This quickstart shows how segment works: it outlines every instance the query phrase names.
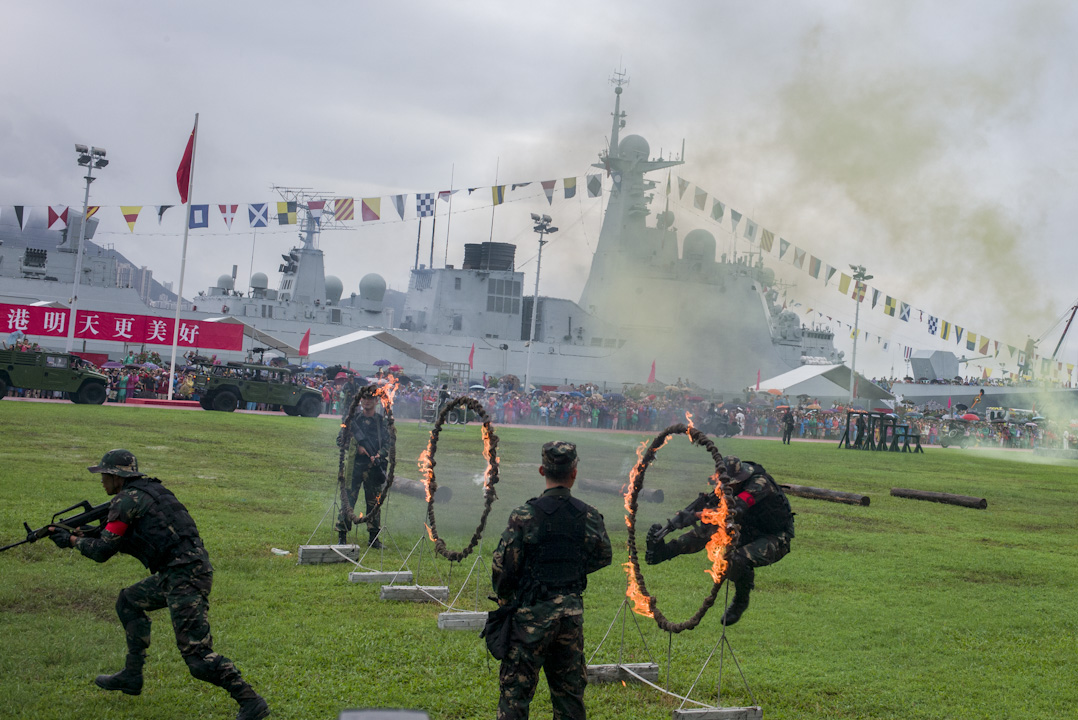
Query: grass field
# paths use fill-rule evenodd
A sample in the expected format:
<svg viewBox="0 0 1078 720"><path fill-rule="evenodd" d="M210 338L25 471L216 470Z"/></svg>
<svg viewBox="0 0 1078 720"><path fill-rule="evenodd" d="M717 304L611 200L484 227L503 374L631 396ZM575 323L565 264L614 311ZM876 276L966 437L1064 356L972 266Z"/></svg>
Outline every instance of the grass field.
<svg viewBox="0 0 1078 720"><path fill-rule="evenodd" d="M720 450L760 462L780 481L869 494L869 508L793 498L797 535L790 556L758 573L751 608L728 635L753 692L750 697L727 659L722 682L723 705L759 703L769 719L1078 718L1075 589L1078 577L1078 463L1039 463L1031 453L928 449L924 455L850 452L829 444L727 439ZM338 423L332 420L110 406L1 402L3 473L0 477L0 545L22 538L22 521L36 527L77 500L106 501L99 479L84 470L113 446L135 451L143 471L162 478L192 512L216 568L211 617L218 651L232 658L281 719L335 718L344 707L419 707L436 719L494 717L498 670L475 633L437 630L438 606L380 601L378 586L350 584L346 565L298 566L294 557L300 544L331 542ZM114 612L116 592L146 575L135 559L118 556L103 566L45 541L0 554L0 717L221 718L234 716L235 706L223 691L192 679L175 648L166 612L158 612L141 697L104 693L90 684L94 675L121 667L125 642ZM421 584L448 584L463 609L489 609L489 555L511 509L542 490L537 470L539 444L559 436L579 443L581 477L625 481L642 434L499 428L502 478L475 572L465 585L472 559L451 568L424 539L410 564ZM613 625L595 663L656 661L675 692L685 694L719 638L719 608L711 611L696 630L669 637L648 620L619 617L625 590L624 512L620 496L577 493L603 511L615 549L614 565L591 576L585 600L588 657ZM439 532L454 549L463 546L479 520L483 466L478 427L446 428L436 458L439 485L453 488L453 501L436 507ZM663 505L641 503L641 526L663 520L705 489L709 457L682 438L668 444L646 477L646 486L665 490ZM710 587L703 557L692 555L643 571L665 614L677 621L692 615ZM667 718L679 704L648 687L613 685L590 686L585 698L590 718ZM388 501L384 518L393 544L407 552L424 536L424 502L397 494ZM889 497L892 486L985 496L987 511ZM430 428L404 423L398 427L398 476L418 479L415 463ZM692 696L713 701L718 678L717 655ZM541 681L532 717L550 717L549 695ZM373 566L400 564L391 547Z"/></svg>

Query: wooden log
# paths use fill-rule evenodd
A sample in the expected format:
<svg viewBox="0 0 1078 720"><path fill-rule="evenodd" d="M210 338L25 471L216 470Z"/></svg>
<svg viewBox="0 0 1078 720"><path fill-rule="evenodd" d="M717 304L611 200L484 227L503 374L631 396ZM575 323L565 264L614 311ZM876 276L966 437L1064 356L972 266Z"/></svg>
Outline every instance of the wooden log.
<svg viewBox="0 0 1078 720"><path fill-rule="evenodd" d="M758 706L748 707L731 707L701 708L673 710L673 720L763 720L762 708Z"/></svg>
<svg viewBox="0 0 1078 720"><path fill-rule="evenodd" d="M987 499L946 493L923 491L901 488L892 488L890 492L891 496L928 501L979 509L987 509Z"/></svg>
<svg viewBox="0 0 1078 720"><path fill-rule="evenodd" d="M659 673L658 665L654 663L624 663L622 664L587 665L587 678L588 684L617 682L640 682L636 675L657 684ZM626 671L631 670L636 676Z"/></svg>
<svg viewBox="0 0 1078 720"><path fill-rule="evenodd" d="M625 495L626 484L615 481L599 480L583 478L578 478L574 486L581 490L608 494ZM639 500L652 503L662 503L664 499L663 489L642 488L639 495Z"/></svg>
<svg viewBox="0 0 1078 720"><path fill-rule="evenodd" d="M398 476L395 476L391 492L397 492L426 501L426 489L422 482ZM445 503L450 501L452 497L452 488L441 485L440 484L434 496L436 505Z"/></svg>
<svg viewBox="0 0 1078 720"><path fill-rule="evenodd" d="M438 614L438 628L446 630L456 630L477 631L482 630L485 625L488 616L488 612L470 611L452 611Z"/></svg>
<svg viewBox="0 0 1078 720"><path fill-rule="evenodd" d="M394 600L410 602L448 602L448 586L415 586L388 585L382 587L380 593L380 599L387 600Z"/></svg>
<svg viewBox="0 0 1078 720"><path fill-rule="evenodd" d="M402 571L383 571L349 572L349 581L353 583L414 583L413 572L406 570Z"/></svg>
<svg viewBox="0 0 1078 720"><path fill-rule="evenodd" d="M356 545L309 545L299 546L298 557L298 564L305 565L336 563L359 560L360 548Z"/></svg>
<svg viewBox="0 0 1078 720"><path fill-rule="evenodd" d="M870 506L870 497L865 495L792 484L782 484L781 486L786 493L795 496L854 505Z"/></svg>

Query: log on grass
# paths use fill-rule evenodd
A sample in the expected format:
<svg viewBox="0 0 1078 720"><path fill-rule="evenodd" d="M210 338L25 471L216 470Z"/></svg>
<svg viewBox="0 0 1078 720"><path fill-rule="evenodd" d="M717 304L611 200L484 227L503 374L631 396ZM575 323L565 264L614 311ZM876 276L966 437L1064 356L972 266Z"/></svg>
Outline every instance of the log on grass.
<svg viewBox="0 0 1078 720"><path fill-rule="evenodd" d="M391 490L410 496L419 498L425 501L427 499L425 486L422 482L397 476L394 480ZM435 500L435 504L442 504L450 501L452 497L452 490L451 488L440 485L434 495Z"/></svg>
<svg viewBox="0 0 1078 720"><path fill-rule="evenodd" d="M620 682L639 682L638 676L656 684L659 678L659 669L656 663L625 663L618 664L586 665L588 684Z"/></svg>
<svg viewBox="0 0 1078 720"><path fill-rule="evenodd" d="M890 495L898 497L936 502L978 509L987 509L987 500L983 498L945 493L934 492L900 488L891 488Z"/></svg>
<svg viewBox="0 0 1078 720"><path fill-rule="evenodd" d="M575 483L576 487L583 491L590 491L623 496L626 491L626 483L620 483L616 481L599 480L580 478ZM664 494L662 489L641 488L639 495L639 500L652 503L662 503L664 499Z"/></svg>
<svg viewBox="0 0 1078 720"><path fill-rule="evenodd" d="M786 493L795 496L854 505L865 506L870 506L870 497L866 495L791 484L782 484L781 486Z"/></svg>

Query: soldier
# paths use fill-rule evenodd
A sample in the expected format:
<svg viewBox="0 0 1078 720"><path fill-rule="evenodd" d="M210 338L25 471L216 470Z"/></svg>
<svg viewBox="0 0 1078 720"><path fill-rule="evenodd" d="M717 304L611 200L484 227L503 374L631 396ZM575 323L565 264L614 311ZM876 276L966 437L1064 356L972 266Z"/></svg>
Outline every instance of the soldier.
<svg viewBox="0 0 1078 720"><path fill-rule="evenodd" d="M169 607L178 647L193 676L226 689L241 706L236 720L258 720L271 714L266 702L243 678L231 660L213 651L208 615L213 570L197 529L186 507L158 480L139 472L135 456L125 449L107 451L100 464L88 468L91 473L101 473L104 489L112 498L106 523L99 538L78 536L62 528L54 528L51 537L59 548L76 547L84 556L103 563L118 552L133 555L151 571L151 576L120 592L115 608L125 631L128 650L124 669L114 674L97 676L94 682L101 688L138 696L143 686L142 670L150 638L151 620L145 612Z"/></svg>
<svg viewBox="0 0 1078 720"><path fill-rule="evenodd" d="M754 587L754 568L775 563L789 553L794 531L793 513L783 491L761 465L726 456L720 482L730 486L734 497L732 511L734 520L740 524L739 544L728 559L729 565L726 576L735 586L734 598L722 617L723 624L728 626L737 622L749 605L750 592ZM655 524L648 533L645 560L648 564L656 564L682 554L698 552L704 548L715 530L713 525L701 524L668 543L662 537L662 525Z"/></svg>
<svg viewBox="0 0 1078 720"><path fill-rule="evenodd" d="M596 509L570 496L577 472L577 447L570 442L557 441L544 444L539 474L546 479L546 491L511 512L508 524L492 557L492 585L500 606L516 606L511 644L500 668L500 695L497 716L499 720L527 719L541 667L545 670L555 719L585 719L583 696L587 680L583 643L583 593L587 584L587 575L612 563L612 549L601 515Z"/></svg>
<svg viewBox="0 0 1078 720"><path fill-rule="evenodd" d="M791 444L791 439L794 426L794 418L791 410L787 408L782 418L783 430L783 435L782 440L783 444Z"/></svg>
<svg viewBox="0 0 1078 720"><path fill-rule="evenodd" d="M386 479L385 470L388 459L390 437L385 417L375 411L378 400L374 397L361 397L360 402L361 413L354 416L349 425L349 431L355 442L356 449L348 492L349 502L355 507L361 485L364 490L367 515L372 512ZM347 533L351 528L351 522L342 506L336 526L340 544L347 543ZM378 539L380 528L378 515L374 515L368 528L370 548L381 549L382 545Z"/></svg>

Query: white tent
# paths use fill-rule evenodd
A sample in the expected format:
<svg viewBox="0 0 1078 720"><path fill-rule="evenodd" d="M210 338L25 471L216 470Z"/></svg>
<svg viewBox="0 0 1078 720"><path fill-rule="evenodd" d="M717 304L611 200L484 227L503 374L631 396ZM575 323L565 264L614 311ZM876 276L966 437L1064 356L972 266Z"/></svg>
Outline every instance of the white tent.
<svg viewBox="0 0 1078 720"><path fill-rule="evenodd" d="M787 396L807 395L811 397L830 400L848 400L850 396L850 369L843 364L836 365L804 365L782 374L760 382L760 391L776 390ZM859 373L856 373L857 382L856 386L855 399L880 400L893 400L894 396L873 383Z"/></svg>

